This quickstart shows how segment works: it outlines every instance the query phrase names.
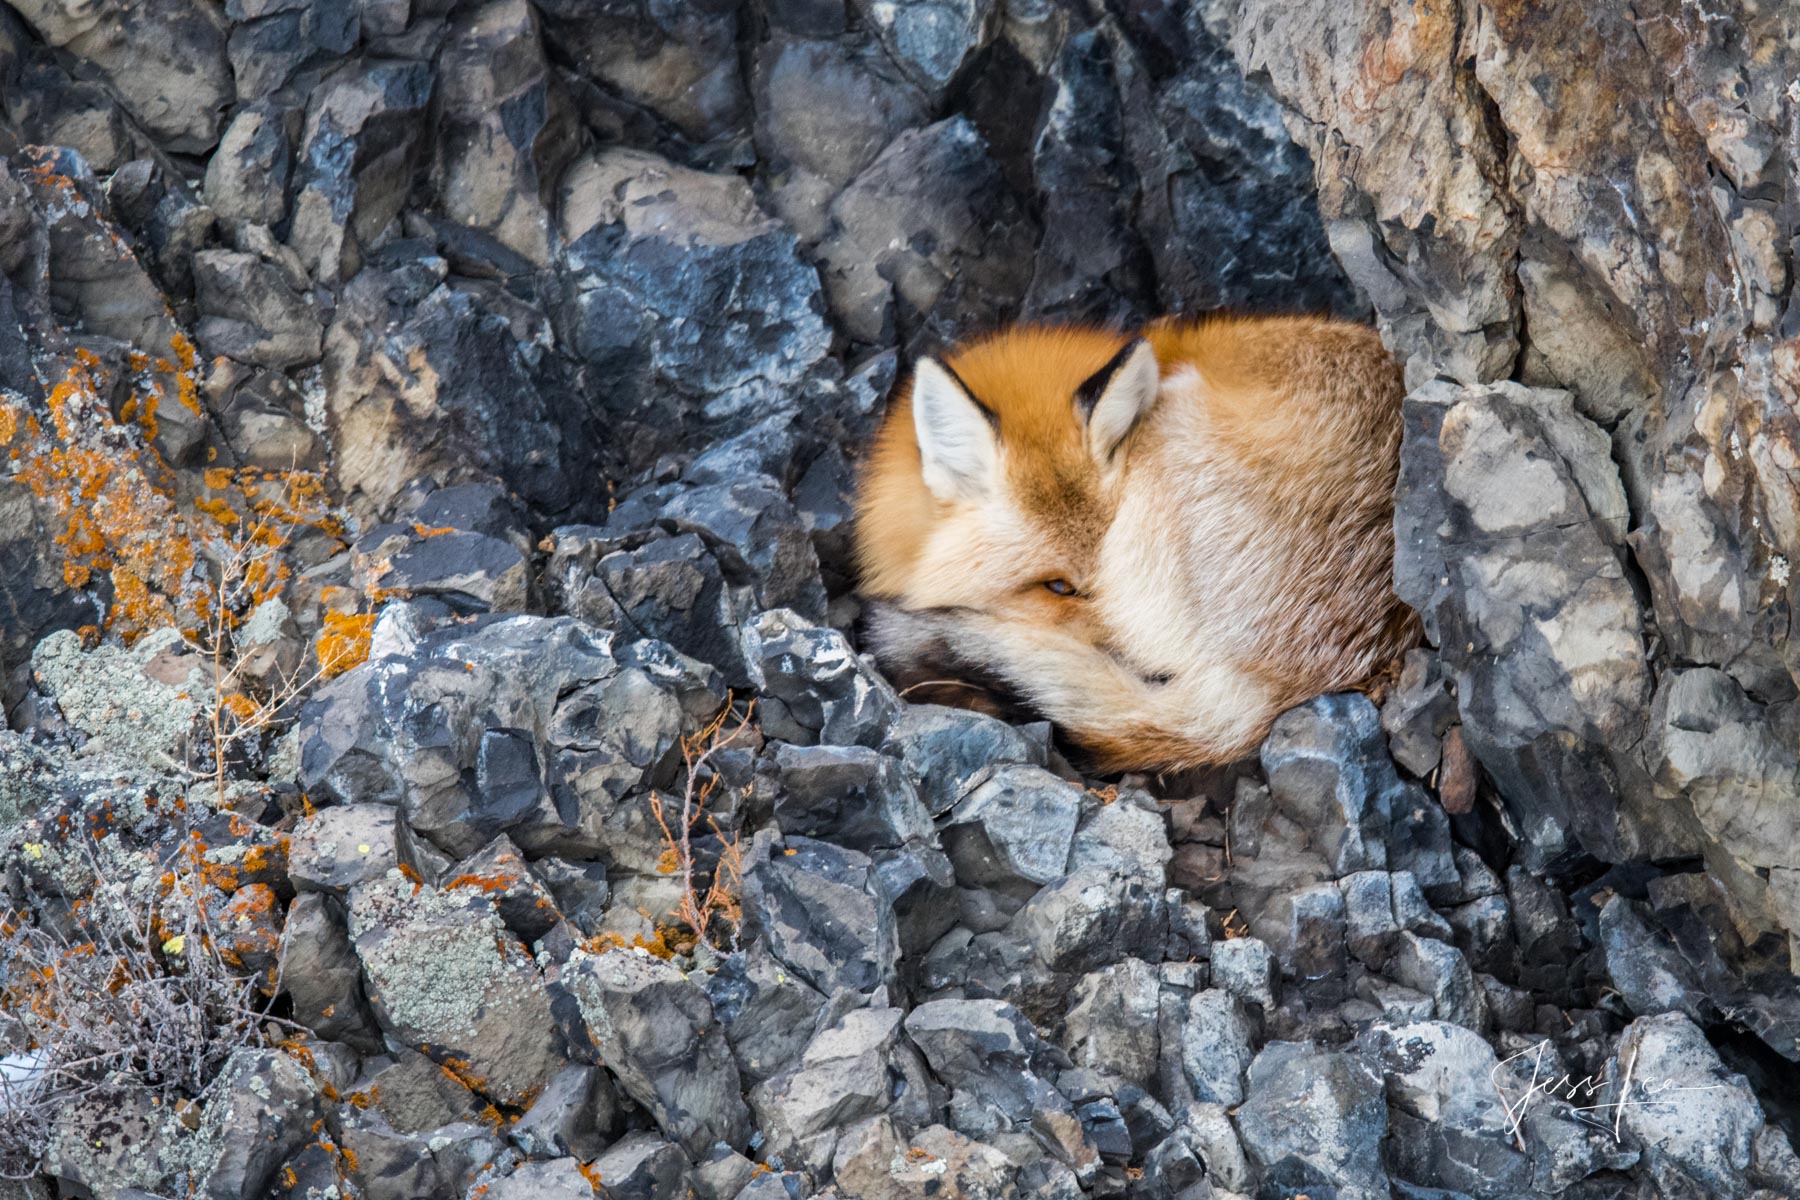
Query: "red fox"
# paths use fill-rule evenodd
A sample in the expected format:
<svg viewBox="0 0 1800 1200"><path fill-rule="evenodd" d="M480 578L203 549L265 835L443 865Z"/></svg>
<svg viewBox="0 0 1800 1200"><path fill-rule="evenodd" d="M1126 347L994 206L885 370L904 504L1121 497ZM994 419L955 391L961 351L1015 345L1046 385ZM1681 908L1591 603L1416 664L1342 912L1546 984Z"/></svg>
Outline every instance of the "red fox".
<svg viewBox="0 0 1800 1200"><path fill-rule="evenodd" d="M1088 327L1017 326L920 362L898 392L860 475L855 534L865 605L865 646L910 696L984 708L1015 699L1052 722L1102 770L1157 770L1234 761L1255 749L1279 712L1324 691L1369 687L1417 637L1417 618L1392 594L1393 514L1403 391L1398 369L1372 329L1321 317L1161 321L1136 336Z"/></svg>

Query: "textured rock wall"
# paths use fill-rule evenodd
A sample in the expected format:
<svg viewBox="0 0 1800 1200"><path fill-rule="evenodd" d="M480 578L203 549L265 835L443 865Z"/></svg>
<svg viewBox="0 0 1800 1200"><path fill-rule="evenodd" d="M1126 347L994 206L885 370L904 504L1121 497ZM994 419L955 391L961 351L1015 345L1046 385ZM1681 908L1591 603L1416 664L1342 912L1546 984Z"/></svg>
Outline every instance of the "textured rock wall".
<svg viewBox="0 0 1800 1200"><path fill-rule="evenodd" d="M1800 792L1796 791L1791 563L1800 551L1796 482L1800 357L1793 271L1800 35L1793 6L1779 4L1349 3L1325 7L1224 0L1208 19L1247 70L1281 98L1290 133L1313 155L1321 211L1333 248L1371 304L1410 381L1396 583L1423 613L1456 692L1464 733L1540 866L1580 849L1609 861L1703 855L1726 886L1738 927L1784 940L1800 933Z"/></svg>

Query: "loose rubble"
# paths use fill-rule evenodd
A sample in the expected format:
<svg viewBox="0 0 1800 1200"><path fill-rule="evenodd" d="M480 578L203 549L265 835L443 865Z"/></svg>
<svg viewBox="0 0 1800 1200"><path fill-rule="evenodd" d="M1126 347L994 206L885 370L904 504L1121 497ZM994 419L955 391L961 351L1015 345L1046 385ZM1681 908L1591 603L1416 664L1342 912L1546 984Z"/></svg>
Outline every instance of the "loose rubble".
<svg viewBox="0 0 1800 1200"><path fill-rule="evenodd" d="M710 1200L1774 1199L1799 1196L1800 761L1791 626L1794 430L1792 138L1800 46L1776 5L1444 6L792 0L650 6L503 0L458 5L10 1L0 24L0 682L0 1168L0 1197ZM1186 776L1093 778L1047 725L913 702L859 653L850 537L856 458L912 356L1012 318L1120 322L1224 308L1372 315L1407 372L1395 583L1427 631L1380 695L1324 695L1284 713L1253 760ZM123 1067L101 1080L57 1060L57 972L126 944L114 974L178 994L204 1082Z"/></svg>

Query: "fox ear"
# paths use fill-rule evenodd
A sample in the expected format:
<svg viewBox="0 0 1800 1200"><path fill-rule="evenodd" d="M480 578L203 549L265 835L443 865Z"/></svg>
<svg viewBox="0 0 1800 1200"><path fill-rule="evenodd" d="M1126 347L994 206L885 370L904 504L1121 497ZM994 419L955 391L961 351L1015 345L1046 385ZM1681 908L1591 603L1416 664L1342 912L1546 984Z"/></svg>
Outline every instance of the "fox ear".
<svg viewBox="0 0 1800 1200"><path fill-rule="evenodd" d="M1120 444L1155 403L1159 392L1160 370L1152 348L1143 338L1137 338L1126 344L1098 371L1079 386L1075 394L1075 403L1087 426L1090 450L1099 464L1108 465Z"/></svg>
<svg viewBox="0 0 1800 1200"><path fill-rule="evenodd" d="M933 358L923 357L915 366L912 383L911 403L924 480L929 492L943 500L973 499L987 492L997 465L996 417L977 401L951 370Z"/></svg>

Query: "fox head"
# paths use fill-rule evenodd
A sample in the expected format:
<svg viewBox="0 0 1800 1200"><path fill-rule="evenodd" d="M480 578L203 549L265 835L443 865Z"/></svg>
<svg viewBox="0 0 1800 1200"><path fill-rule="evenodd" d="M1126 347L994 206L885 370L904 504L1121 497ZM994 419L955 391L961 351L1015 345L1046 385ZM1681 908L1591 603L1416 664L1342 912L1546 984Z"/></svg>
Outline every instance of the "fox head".
<svg viewBox="0 0 1800 1200"><path fill-rule="evenodd" d="M888 673L918 698L985 706L972 696L946 691L981 683L977 654L958 652L958 613L1087 638L1095 637L1087 608L1103 537L1113 521L1134 435L1156 403L1161 378L1156 357L1147 341L1090 327L1016 327L961 347L941 359L922 358L898 393L860 476L856 540L863 591L888 618L867 625L869 646ZM941 620L921 623L922 614L938 614ZM904 621L893 619L895 610L913 615Z"/></svg>

